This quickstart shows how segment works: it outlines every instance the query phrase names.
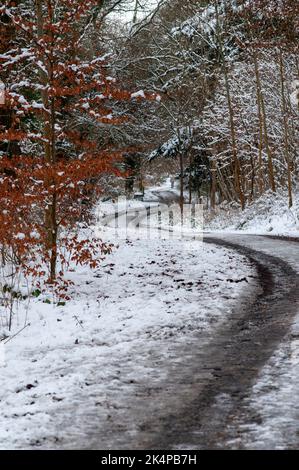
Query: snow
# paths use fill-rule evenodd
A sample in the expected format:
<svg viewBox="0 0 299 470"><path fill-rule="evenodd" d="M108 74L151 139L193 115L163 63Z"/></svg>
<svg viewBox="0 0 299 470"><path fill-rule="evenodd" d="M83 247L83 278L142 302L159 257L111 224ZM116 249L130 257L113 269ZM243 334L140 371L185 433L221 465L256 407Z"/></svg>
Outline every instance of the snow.
<svg viewBox="0 0 299 470"><path fill-rule="evenodd" d="M176 134L174 135L167 141L162 144L156 149L151 152L148 157L148 161L152 161L158 157L162 159L165 158L174 158L178 156L179 151L189 150L192 143L192 137L193 129L185 128L176 129Z"/></svg>
<svg viewBox="0 0 299 470"><path fill-rule="evenodd" d="M295 106L299 107L299 80L294 80L292 84L293 91L290 96L291 103Z"/></svg>
<svg viewBox="0 0 299 470"><path fill-rule="evenodd" d="M250 449L298 449L299 390L299 309L290 331L264 367L260 371L248 397L244 399L244 406L251 410L251 414L256 417L255 422L250 424L242 421L242 416L234 420L231 425L239 430L240 437L230 441L229 446L233 449L243 448ZM255 236L253 235L227 234L223 233L213 233L213 237L219 237L228 241L238 243L258 251L283 259L299 274L299 251L296 242L289 242L282 240L272 240L266 237Z"/></svg>
<svg viewBox="0 0 299 470"><path fill-rule="evenodd" d="M23 97L25 96L20 95L18 99L19 103L22 105L29 106L27 100Z"/></svg>
<svg viewBox="0 0 299 470"><path fill-rule="evenodd" d="M33 100L32 105L31 103L32 108L37 109L41 109L45 110L45 108L43 104L42 103L38 103L34 101Z"/></svg>
<svg viewBox="0 0 299 470"><path fill-rule="evenodd" d="M117 200L101 201L96 205L95 210L95 214L97 219L99 220L103 217L128 210L135 209L143 209L145 205L144 203L137 200L128 200L124 197L119 197Z"/></svg>
<svg viewBox="0 0 299 470"><path fill-rule="evenodd" d="M21 233L17 233L15 236L15 238L21 240L25 239L25 234L20 232Z"/></svg>
<svg viewBox="0 0 299 470"><path fill-rule="evenodd" d="M263 369L258 380L254 386L251 395L248 400L247 406L254 410L260 417L260 424L252 426L245 432L244 439L246 448L257 449L263 448L270 449L297 449L298 441L298 428L299 406L298 401L299 379L299 338L298 330L294 329L289 339L280 346L266 366Z"/></svg>
<svg viewBox="0 0 299 470"><path fill-rule="evenodd" d="M205 222L205 229L218 232L243 233L281 235L299 237L299 221L298 217L299 211L299 193L294 191L292 208L288 208L288 194L284 191L279 191L276 195L269 191L253 203L247 206L243 212L237 207L233 207L228 205L224 205L217 209L216 216L210 219L210 213L206 213Z"/></svg>
<svg viewBox="0 0 299 470"><path fill-rule="evenodd" d="M133 99L138 98L145 98L145 94L143 90L140 90L136 92L131 94L131 98Z"/></svg>
<svg viewBox="0 0 299 470"><path fill-rule="evenodd" d="M180 385L172 378L184 365L186 350L192 362L192 348L209 348L209 336L226 321L237 304L256 287L256 273L247 259L233 251L202 243L199 237L176 239L164 238L158 231L151 239L139 237L140 232L126 232L126 237L116 237L112 222L114 213L135 213L149 206L156 210L162 192L177 194L168 177L163 186L147 188L147 202L122 200L99 203L95 209L97 222L94 233L115 244L114 250L96 271L80 267L70 271L67 276L73 283L70 301L58 303L50 294L44 293L26 300L19 300L14 312L13 331L8 333L5 311L0 315L0 372L2 379L0 398L0 449L101 449L133 447L145 422L160 413L162 404L168 401L170 407L183 402L185 393L191 393L186 382ZM297 441L299 373L299 320L297 316L290 333L260 372L245 402L245 406L253 411L258 420L250 424L236 420L230 424L240 430L240 436L229 443L230 448L264 449L268 448L283 449L295 446ZM287 228L282 215L287 210L283 195L278 195L275 200L273 212L266 196L242 214L231 221L249 232L261 229L261 220L267 228L271 217L272 233ZM246 234L242 235L242 245L282 258L299 272L298 250L291 252L285 242ZM211 236L239 243L241 233L227 233L221 228ZM226 214L218 223L222 228L230 216ZM23 295L29 290L25 283L19 286ZM295 196L295 205L291 212L295 218L297 200ZM126 221L119 217L120 225ZM32 232L31 236L37 237L38 233ZM228 400L229 396L217 398ZM269 218L265 218L265 207Z"/></svg>
<svg viewBox="0 0 299 470"><path fill-rule="evenodd" d="M86 268L78 268L68 276L74 283L70 301L59 306L50 295L43 294L27 303L21 300L14 315L13 332L8 336L3 312L1 318L2 331L5 347L5 365L0 368L2 383L0 395L0 445L2 449L59 448L109 448L133 442L144 420L151 417L152 406L158 406L160 389L176 396L176 389L167 388L173 368L181 362L182 348L193 343L198 347L199 335L203 344L207 339L207 334L227 319L245 287L247 291L255 281L232 283L227 279L254 278L255 272L246 259L228 250L203 245L201 241L161 240L157 238L150 240L115 240L119 245L98 270L93 272ZM108 226L101 229L103 238L111 240L113 231ZM152 387L158 395L156 401L148 400L148 392Z"/></svg>
<svg viewBox="0 0 299 470"><path fill-rule="evenodd" d="M34 231L33 230L30 234L30 237L33 238L38 239L40 238L40 234L38 232Z"/></svg>

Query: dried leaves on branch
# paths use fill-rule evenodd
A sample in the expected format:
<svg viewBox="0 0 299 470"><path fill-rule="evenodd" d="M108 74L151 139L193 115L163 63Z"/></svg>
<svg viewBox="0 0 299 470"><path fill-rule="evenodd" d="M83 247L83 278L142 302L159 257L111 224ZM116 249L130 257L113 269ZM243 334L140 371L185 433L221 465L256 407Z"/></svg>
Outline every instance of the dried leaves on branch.
<svg viewBox="0 0 299 470"><path fill-rule="evenodd" d="M127 120L125 116L113 112L113 104L132 99L132 93L124 90L109 73L109 56L103 47L91 46L102 25L90 19L100 3L96 0L63 0L59 2L52 0L27 1L6 2L0 8L1 28L6 31L6 40L1 43L0 72L5 85L5 104L0 107L0 242L4 262L13 262L20 268L37 277L45 277L52 283L56 282L68 264L66 260L95 267L105 253L110 252L111 246L95 238L84 239L77 234L78 223L89 210L91 200L95 198L100 189L97 182L101 175L112 173L120 175L118 163L122 155L121 150L108 143L104 146L90 130L90 121L105 127L118 125Z"/></svg>

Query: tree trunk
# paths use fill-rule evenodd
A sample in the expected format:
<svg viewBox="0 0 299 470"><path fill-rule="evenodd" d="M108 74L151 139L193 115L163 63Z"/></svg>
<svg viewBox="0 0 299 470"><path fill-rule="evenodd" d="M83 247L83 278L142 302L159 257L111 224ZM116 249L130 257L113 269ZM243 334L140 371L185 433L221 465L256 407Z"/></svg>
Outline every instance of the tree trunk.
<svg viewBox="0 0 299 470"><path fill-rule="evenodd" d="M245 207L245 199L242 187L241 180L241 171L237 148L236 130L235 129L234 114L231 97L230 87L225 59L221 34L220 27L218 5L218 0L215 0L216 25L217 31L217 36L219 48L219 53L221 65L224 77L225 86L227 102L229 111L229 116L230 130L232 145L232 153L234 165L234 178L236 191L238 195L242 211Z"/></svg>
<svg viewBox="0 0 299 470"><path fill-rule="evenodd" d="M259 106L260 106L262 127L264 132L264 138L265 144L268 160L268 169L270 186L273 192L277 191L276 190L276 185L274 176L274 172L272 154L269 142L268 131L266 112L264 99L262 91L260 76L258 64L258 60L256 52L254 52L254 57L255 69L257 89Z"/></svg>
<svg viewBox="0 0 299 470"><path fill-rule="evenodd" d="M192 161L191 152L189 152L189 183L188 181L189 189L189 204L193 203L192 202Z"/></svg>
<svg viewBox="0 0 299 470"><path fill-rule="evenodd" d="M53 166L56 162L55 141L55 103L53 97L49 98L47 87L51 84L53 76L53 65L49 58L47 63L44 63L47 73L42 70L40 72L40 79L45 88L41 93L44 108L43 117L44 136L45 138L44 149L45 161L49 166ZM48 197L49 202L46 206L45 213L45 226L47 234L46 248L50 253L50 282L54 282L56 275L57 253L57 216L56 212L57 208L57 196L53 188L54 182L50 177L46 182L49 193ZM43 0L36 0L36 10L37 32L38 39L42 38L44 34ZM53 22L52 12L48 10L49 20Z"/></svg>
<svg viewBox="0 0 299 470"><path fill-rule="evenodd" d="M134 26L137 22L138 12L139 0L135 0L134 12L132 22Z"/></svg>
<svg viewBox="0 0 299 470"><path fill-rule="evenodd" d="M289 145L289 133L287 113L287 106L285 94L285 76L283 58L282 51L280 48L279 54L280 76L281 87L282 107L282 111L284 127L284 148L285 158L287 166L288 193L289 207L291 208L293 204L292 189L292 175L290 158Z"/></svg>
<svg viewBox="0 0 299 470"><path fill-rule="evenodd" d="M183 156L182 152L179 152L179 156L180 174L180 205L181 221L181 225L183 225L183 221L184 205L184 171Z"/></svg>
<svg viewBox="0 0 299 470"><path fill-rule="evenodd" d="M258 64L256 52L254 49L253 58L254 56L254 61L256 80L256 96L258 108L259 135L258 148L258 164L259 186L259 192L260 196L263 193L264 189L263 166L262 156L263 148L263 124L261 104L261 95Z"/></svg>
<svg viewBox="0 0 299 470"><path fill-rule="evenodd" d="M211 163L211 189L210 198L211 204L210 202L211 208L214 212L216 205L216 171L217 171L215 162L212 158Z"/></svg>

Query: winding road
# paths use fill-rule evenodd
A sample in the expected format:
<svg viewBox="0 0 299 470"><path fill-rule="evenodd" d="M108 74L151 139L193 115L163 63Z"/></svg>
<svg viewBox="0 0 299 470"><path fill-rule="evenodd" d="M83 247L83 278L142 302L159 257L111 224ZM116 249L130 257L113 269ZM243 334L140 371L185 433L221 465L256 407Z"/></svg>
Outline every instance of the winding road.
<svg viewBox="0 0 299 470"><path fill-rule="evenodd" d="M141 449L203 449L250 448L246 434L247 430L259 423L260 418L252 407L248 406L248 399L263 368L281 344L291 340L291 326L299 312L299 247L296 240L278 239L262 236L223 233L204 235L204 242L232 249L246 256L255 267L258 274L259 286L255 293L248 293L224 325L210 336L206 347L202 347L192 351L192 363L190 363L190 352L186 346L186 361L179 370L173 371L172 383L168 384L170 390L175 390L177 385L177 397L170 399L167 391L161 393L160 400L165 400L165 406L158 416L154 415L145 422L135 447ZM290 422L288 442L283 444L288 448L298 448L299 443L298 422L295 426ZM291 401L299 418L299 390L290 386ZM140 215L134 211L129 223L141 224L145 213ZM266 445L276 449L277 443L269 438ZM184 395L180 395L179 384L184 384Z"/></svg>
<svg viewBox="0 0 299 470"><path fill-rule="evenodd" d="M265 237L224 234L218 236L210 235L205 237L204 242L231 248L248 257L255 266L259 275L260 291L255 298L249 298L247 303L236 310L229 323L210 339L208 350L200 352L193 362L197 365L194 372L195 379L193 386L198 389L198 394L177 414L163 418L159 439L148 444L153 448L183 448L186 443L191 447L200 449L231 448L231 443L238 439L239 447L243 447L242 431L257 424L256 412L248 407L247 402L252 392L252 388L261 370L281 343L287 340L294 317L299 313L299 250L296 242L269 239ZM298 423L296 429L290 427L288 448L299 448ZM299 402L299 390L294 389L298 396L292 398L294 405ZM206 374L207 370L212 372L208 379ZM271 448L275 448L277 442L272 442Z"/></svg>

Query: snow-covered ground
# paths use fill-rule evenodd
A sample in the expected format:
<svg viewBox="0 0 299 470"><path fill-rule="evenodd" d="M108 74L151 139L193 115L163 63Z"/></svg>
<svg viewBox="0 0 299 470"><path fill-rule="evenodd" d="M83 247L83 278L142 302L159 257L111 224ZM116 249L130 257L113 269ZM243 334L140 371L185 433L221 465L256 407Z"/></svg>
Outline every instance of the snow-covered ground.
<svg viewBox="0 0 299 470"><path fill-rule="evenodd" d="M231 448L263 449L298 449L299 417L299 306L297 301L298 314L295 318L291 330L265 366L261 369L248 397L244 399L244 406L248 408L254 417L254 422L250 424L242 421L242 416L237 418L231 425L239 430L239 438L230 441ZM235 242L261 252L280 258L287 262L299 276L299 246L297 242L290 242L282 240L276 240L251 235L223 234L214 235L231 242Z"/></svg>
<svg viewBox="0 0 299 470"><path fill-rule="evenodd" d="M143 237L140 231L125 232L129 238L114 236L118 233L111 226L116 207L115 203L109 202L96 207L98 224L95 231L104 239L115 243L115 250L105 260L101 268L93 272L86 268L78 268L67 275L73 282L71 300L60 306L50 303L52 299L45 294L20 303L13 322L13 330L5 340L0 343L0 373L2 377L0 396L0 449L43 448L132 448L145 422L153 416L158 416L164 389L169 400L176 395L179 403L184 397L186 384L177 385L172 375L185 352L200 347L209 341L209 335L228 319L246 290L247 297L255 286L256 273L248 260L232 251L203 244L199 236L194 239L163 237L160 232L151 232L151 238ZM260 421L245 430L242 423L235 423L242 431L242 446L250 448L286 448L295 437L299 414L297 400L299 368L298 345L299 324L297 318L292 332L261 371L246 404L260 417ZM245 245L285 259L298 271L299 267L298 255L288 252L283 242L248 236L241 237ZM151 188L147 193L150 202L124 201L116 209L133 215L149 204L155 209L159 200L158 192L170 192L169 182L162 188ZM261 215L249 208L242 216L246 223L242 228L248 231L257 231ZM269 215L275 232L286 208L276 209L277 215ZM219 236L238 243L238 235L226 235L221 227ZM3 325L5 313L2 312L0 334L4 339L7 332ZM291 221L296 218L296 205L292 212L286 212ZM118 221L120 225L128 223L122 215ZM241 443L233 441L231 447L238 447ZM290 223L284 233L291 234Z"/></svg>
<svg viewBox="0 0 299 470"><path fill-rule="evenodd" d="M239 426L241 431L240 438L231 442L232 448L244 447L251 449L279 449L296 448L298 443L299 419L298 391L299 387L299 308L298 315L295 321L291 332L261 371L250 396L246 400L246 405L257 418L255 423L249 426L245 423L234 423L235 426ZM266 194L243 211L221 208L215 218L206 222L205 229L218 232L221 237L225 236L225 232L229 232L228 239L232 240L232 233L245 234L262 234L292 237L299 238L299 193L295 192L293 199L293 207L289 210L287 192L275 194L270 193ZM257 236L247 240L246 244L251 247L282 258L286 261L299 273L299 249L297 243L287 246L282 242L261 238L257 243ZM235 240L238 244L238 239L236 235ZM241 237L242 243L245 237Z"/></svg>
<svg viewBox="0 0 299 470"><path fill-rule="evenodd" d="M225 206L220 206L217 210L216 214L212 219L210 213L206 213L205 222L205 230L222 231L233 233L269 234L274 235L299 236L299 192L295 192L293 198L293 207L289 210L288 203L288 196L286 192L274 194L270 192L266 193L253 203L247 206L242 213L239 207L233 208L229 205Z"/></svg>
<svg viewBox="0 0 299 470"><path fill-rule="evenodd" d="M254 413L257 418L256 423L250 426L243 426L243 447L250 449L298 449L299 413L298 395L299 385L299 325L297 321L294 325L290 336L279 348L263 369L257 381L252 390L252 394L247 401L247 405ZM233 445L240 444L236 441Z"/></svg>
<svg viewBox="0 0 299 470"><path fill-rule="evenodd" d="M276 351L266 365L262 368L249 396L243 400L245 409L253 418L251 423L242 420L242 415L231 422L231 426L238 430L239 437L232 439L229 443L229 447L233 449L245 448L251 450L259 450L263 449L274 450L298 449L299 413L299 340L299 322L297 318L289 335Z"/></svg>
<svg viewBox="0 0 299 470"><path fill-rule="evenodd" d="M5 340L5 363L0 366L1 381L0 402L0 445L1 449L48 448L116 448L120 442L130 447L151 411L150 390L160 390L167 385L172 369L181 359L180 354L181 348L192 342L198 345L198 332L205 338L207 332L228 318L233 307L244 289L248 290L254 282L255 272L247 260L231 251L204 245L200 241L154 240L118 240L119 245L96 272L81 268L68 274L75 283L71 293L72 299L62 306L45 303L45 296L31 299L27 313L22 301L14 320L12 333L18 332L24 325L25 315L30 324L16 336ZM107 226L104 235L109 239L113 233ZM143 414L135 412L136 408L143 410ZM177 392L170 389L172 395Z"/></svg>

